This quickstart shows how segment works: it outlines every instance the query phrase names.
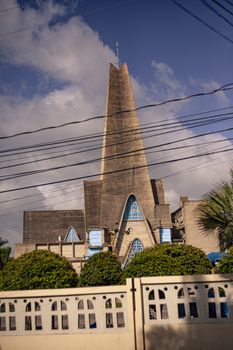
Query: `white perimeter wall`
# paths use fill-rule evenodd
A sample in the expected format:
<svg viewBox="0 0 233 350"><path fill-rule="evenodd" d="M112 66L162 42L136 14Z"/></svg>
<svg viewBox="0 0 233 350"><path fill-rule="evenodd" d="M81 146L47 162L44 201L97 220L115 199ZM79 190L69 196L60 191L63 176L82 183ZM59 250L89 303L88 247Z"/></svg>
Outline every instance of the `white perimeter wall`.
<svg viewBox="0 0 233 350"><path fill-rule="evenodd" d="M86 349L105 350L170 350L193 349L227 350L233 349L233 275L203 275L201 276L181 276L128 279L126 286L117 286L45 290L23 291L0 292L0 350L52 350L81 350Z"/></svg>

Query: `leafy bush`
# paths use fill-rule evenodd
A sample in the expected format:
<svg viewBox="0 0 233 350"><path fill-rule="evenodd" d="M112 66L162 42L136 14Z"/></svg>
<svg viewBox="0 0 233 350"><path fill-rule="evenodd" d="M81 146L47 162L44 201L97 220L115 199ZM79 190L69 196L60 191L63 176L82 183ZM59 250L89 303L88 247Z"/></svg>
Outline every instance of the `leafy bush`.
<svg viewBox="0 0 233 350"><path fill-rule="evenodd" d="M229 273L233 273L233 246L229 251L227 255L221 260L219 262L216 266L216 272L219 273L224 273L222 274Z"/></svg>
<svg viewBox="0 0 233 350"><path fill-rule="evenodd" d="M44 250L35 250L35 251L25 254L18 258L9 261L3 269L0 278L0 286L1 290L16 290L39 289L58 288L75 287L79 281L77 275L71 264L64 258L54 253Z"/></svg>
<svg viewBox="0 0 233 350"><path fill-rule="evenodd" d="M108 285L112 285L121 284L123 275L120 264L117 259L112 253L108 252L102 252L96 254L89 258L82 269L79 282L80 286L93 286Z"/></svg>
<svg viewBox="0 0 233 350"><path fill-rule="evenodd" d="M190 246L174 244L164 244L160 245L156 245L155 247L146 249L142 252L136 255L125 269L124 273L126 277L158 276L180 275L205 274L211 273L211 264L206 255L200 249Z"/></svg>

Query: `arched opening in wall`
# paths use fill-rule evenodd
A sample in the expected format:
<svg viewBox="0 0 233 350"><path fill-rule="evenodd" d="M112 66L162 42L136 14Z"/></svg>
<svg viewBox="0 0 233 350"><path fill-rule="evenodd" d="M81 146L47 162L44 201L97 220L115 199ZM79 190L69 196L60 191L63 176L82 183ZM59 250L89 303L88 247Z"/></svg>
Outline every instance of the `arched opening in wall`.
<svg viewBox="0 0 233 350"><path fill-rule="evenodd" d="M66 314L67 308L67 307L66 303L62 300L58 301L54 301L51 306L51 312L52 310L51 319L51 329L54 330L58 330L59 328L63 330L65 330L69 329L68 314L67 312Z"/></svg>
<svg viewBox="0 0 233 350"><path fill-rule="evenodd" d="M39 302L35 301L36 302L28 302L25 307L25 329L26 331L30 331L34 329L37 330L42 330L42 321L41 310L41 306Z"/></svg>
<svg viewBox="0 0 233 350"><path fill-rule="evenodd" d="M123 218L123 221L128 221L143 220L143 217L136 199L134 195L130 195L127 202Z"/></svg>
<svg viewBox="0 0 233 350"><path fill-rule="evenodd" d="M128 255L125 261L124 267L126 267L129 263L135 256L137 254L143 251L144 249L144 247L142 243L139 239L135 239L132 243L130 248L129 251Z"/></svg>
<svg viewBox="0 0 233 350"><path fill-rule="evenodd" d="M73 226L71 226L68 230L64 240L64 242L79 242L80 240L80 238L78 234L77 233L77 232Z"/></svg>
<svg viewBox="0 0 233 350"><path fill-rule="evenodd" d="M81 299L78 303L77 305L78 313L78 329L84 329L86 328L93 329L97 328L96 315L94 309L94 302L89 299L85 300Z"/></svg>

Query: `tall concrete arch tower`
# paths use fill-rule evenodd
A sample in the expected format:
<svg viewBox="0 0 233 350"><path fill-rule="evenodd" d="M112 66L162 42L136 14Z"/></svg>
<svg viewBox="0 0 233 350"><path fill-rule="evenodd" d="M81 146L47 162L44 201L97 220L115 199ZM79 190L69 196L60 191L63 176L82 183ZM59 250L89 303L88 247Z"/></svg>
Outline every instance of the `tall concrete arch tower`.
<svg viewBox="0 0 233 350"><path fill-rule="evenodd" d="M160 226L170 227L169 206L165 204L162 180L150 180L146 158L143 149L143 143L140 131L140 127L135 107L135 103L128 69L126 64L122 65L119 69L110 64L104 135L101 168L102 175L100 181L85 181L85 206L86 226L87 230L94 227L104 228L112 232L115 227L115 236L112 242L113 248L120 258L124 261L130 252L131 247L135 241L140 242L143 248L159 243L159 230Z"/></svg>

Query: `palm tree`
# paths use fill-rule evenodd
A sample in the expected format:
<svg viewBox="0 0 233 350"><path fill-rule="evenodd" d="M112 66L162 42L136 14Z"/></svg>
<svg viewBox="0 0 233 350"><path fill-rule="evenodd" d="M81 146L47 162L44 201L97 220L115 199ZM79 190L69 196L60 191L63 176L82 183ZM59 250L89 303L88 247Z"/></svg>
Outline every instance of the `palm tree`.
<svg viewBox="0 0 233 350"><path fill-rule="evenodd" d="M233 245L233 168L230 171L230 180L221 182L216 188L205 194L202 203L198 207L199 217L198 222L200 227L208 233L216 229L219 235L220 249L225 250Z"/></svg>

